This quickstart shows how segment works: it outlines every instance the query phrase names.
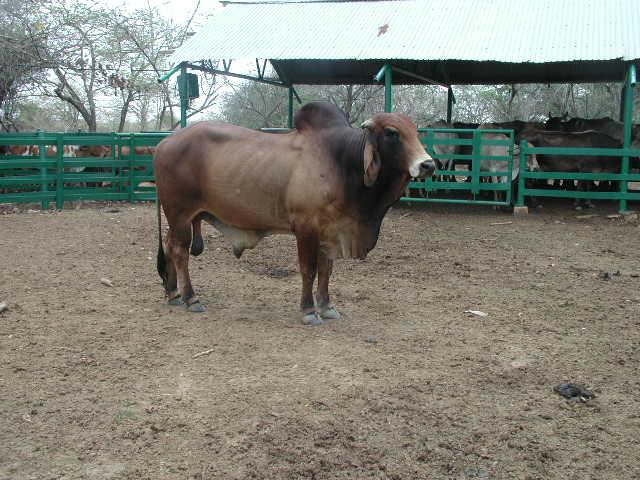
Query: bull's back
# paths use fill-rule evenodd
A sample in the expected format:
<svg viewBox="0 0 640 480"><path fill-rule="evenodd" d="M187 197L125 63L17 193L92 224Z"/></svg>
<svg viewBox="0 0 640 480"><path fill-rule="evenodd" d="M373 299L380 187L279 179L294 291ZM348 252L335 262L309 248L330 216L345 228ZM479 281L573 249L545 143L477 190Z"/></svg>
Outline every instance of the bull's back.
<svg viewBox="0 0 640 480"><path fill-rule="evenodd" d="M178 132L165 140L158 146L155 159L156 176L159 196L166 212L168 203L175 202L182 209L194 215L201 211L207 211L225 223L241 229L262 230L287 230L289 226L286 204L286 194L291 173L296 166L297 156L296 139L291 135L273 135L230 125L206 123L198 124Z"/></svg>

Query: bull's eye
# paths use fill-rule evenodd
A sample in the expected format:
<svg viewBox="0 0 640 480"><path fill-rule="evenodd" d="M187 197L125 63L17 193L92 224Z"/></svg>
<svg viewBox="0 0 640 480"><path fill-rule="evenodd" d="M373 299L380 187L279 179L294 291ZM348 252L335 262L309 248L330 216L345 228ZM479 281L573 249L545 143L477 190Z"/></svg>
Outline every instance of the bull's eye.
<svg viewBox="0 0 640 480"><path fill-rule="evenodd" d="M395 141L399 139L399 133L396 129L389 127L384 128L385 137Z"/></svg>

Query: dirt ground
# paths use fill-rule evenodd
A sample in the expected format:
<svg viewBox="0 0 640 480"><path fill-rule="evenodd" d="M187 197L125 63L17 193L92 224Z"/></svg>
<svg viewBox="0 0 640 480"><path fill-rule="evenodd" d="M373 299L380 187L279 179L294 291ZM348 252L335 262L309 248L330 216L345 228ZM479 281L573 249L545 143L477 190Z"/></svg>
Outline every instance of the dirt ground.
<svg viewBox="0 0 640 480"><path fill-rule="evenodd" d="M599 215L582 219L565 203L518 218L483 207L398 206L385 219L378 245L366 261L340 261L334 270L331 294L344 319L314 328L298 324L299 279L293 237L271 237L237 261L219 234L205 226L205 253L191 262L193 283L208 311L200 316L166 304L155 268L156 237L155 207L148 205L97 206L51 213L5 211L0 217L0 300L10 306L0 317L0 478L5 479L622 479L640 479L640 227L637 222L605 218L614 206L584 213ZM581 383L595 392L596 398L586 403L567 401L552 390L559 382ZM488 313L486 318L464 312L469 309Z"/></svg>

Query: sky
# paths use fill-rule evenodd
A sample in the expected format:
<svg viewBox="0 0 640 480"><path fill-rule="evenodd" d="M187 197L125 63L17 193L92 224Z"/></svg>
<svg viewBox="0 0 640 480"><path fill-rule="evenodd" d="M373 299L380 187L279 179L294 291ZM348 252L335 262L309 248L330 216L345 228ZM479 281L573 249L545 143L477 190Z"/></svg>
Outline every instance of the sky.
<svg viewBox="0 0 640 480"><path fill-rule="evenodd" d="M163 16L170 18L177 22L182 22L188 19L192 14L198 3L200 3L199 11L197 17L201 22L221 8L223 8L221 4L216 0L185 0L102 0L99 2L111 7L119 7L130 11L150 5L159 9Z"/></svg>

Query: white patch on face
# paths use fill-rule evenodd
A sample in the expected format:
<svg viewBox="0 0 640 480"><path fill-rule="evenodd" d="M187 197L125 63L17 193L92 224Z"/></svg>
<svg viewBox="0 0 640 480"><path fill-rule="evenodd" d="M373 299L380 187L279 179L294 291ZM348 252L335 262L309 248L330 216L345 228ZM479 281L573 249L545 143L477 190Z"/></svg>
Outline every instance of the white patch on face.
<svg viewBox="0 0 640 480"><path fill-rule="evenodd" d="M421 172L421 168L420 166L423 162L427 161L432 160L432 157L425 153L416 159L411 165L409 169L409 174L410 172L411 177L419 177L419 176Z"/></svg>

